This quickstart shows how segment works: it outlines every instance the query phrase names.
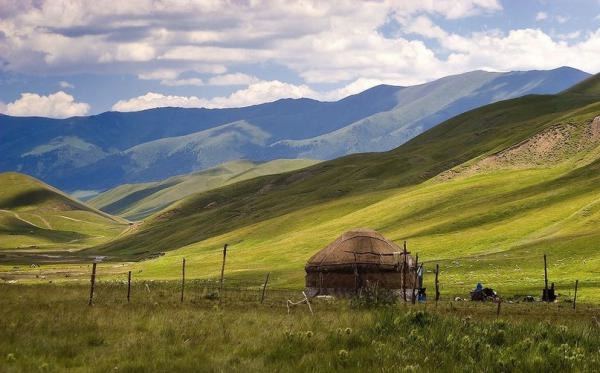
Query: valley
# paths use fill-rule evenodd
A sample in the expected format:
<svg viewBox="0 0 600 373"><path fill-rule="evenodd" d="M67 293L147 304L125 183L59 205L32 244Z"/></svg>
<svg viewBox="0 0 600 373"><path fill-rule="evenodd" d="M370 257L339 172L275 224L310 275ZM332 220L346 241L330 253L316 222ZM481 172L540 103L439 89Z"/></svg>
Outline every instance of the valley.
<svg viewBox="0 0 600 373"><path fill-rule="evenodd" d="M137 279L168 280L177 278L182 257L187 259L189 277L207 280L218 276L222 245L229 243L228 278L233 281L255 279L270 271L273 286L293 289L302 287L304 275L303 266L308 257L346 230L356 227L368 227L378 230L397 243L406 239L410 249L418 253L430 274L434 264L440 264L446 284L442 291L447 295L463 295L474 283L482 281L507 295L537 294L541 285L542 256L547 253L551 261L550 274L562 293L567 296L575 279L581 280L581 301L598 302L600 254L595 245L599 242L600 196L600 145L598 131L600 108L597 96L582 88L599 81L596 77L558 95L527 96L486 106L458 116L437 126L390 152L353 155L280 174L262 176L191 195L155 213L121 234L81 249L77 255L106 257L106 277L117 278L130 269ZM2 265L2 276L32 281L31 273L42 273L22 266ZM86 276L61 277L71 266L53 264L43 276L62 281L84 280ZM127 194L138 189L123 187Z"/></svg>

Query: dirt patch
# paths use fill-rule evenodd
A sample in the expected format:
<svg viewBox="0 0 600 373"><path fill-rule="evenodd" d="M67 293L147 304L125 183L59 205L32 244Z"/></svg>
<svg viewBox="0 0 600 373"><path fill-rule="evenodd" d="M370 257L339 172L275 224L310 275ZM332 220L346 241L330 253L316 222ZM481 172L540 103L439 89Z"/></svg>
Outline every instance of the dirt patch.
<svg viewBox="0 0 600 373"><path fill-rule="evenodd" d="M291 184L297 182L302 181L309 178L314 175L314 171L312 170L305 170L307 171L296 172L291 175L285 179L285 184Z"/></svg>
<svg viewBox="0 0 600 373"><path fill-rule="evenodd" d="M271 191L274 187L274 185L273 183L269 183L260 188L257 194L262 195L262 194L266 194Z"/></svg>
<svg viewBox="0 0 600 373"><path fill-rule="evenodd" d="M600 138L600 116L599 116L595 118L594 119L590 125L588 131L588 133L591 139L594 140L598 141Z"/></svg>
<svg viewBox="0 0 600 373"><path fill-rule="evenodd" d="M448 180L460 176L468 176L482 172L500 169L521 169L550 166L567 160L579 154L591 151L600 145L600 116L585 124L563 123L554 125L520 143L482 159L473 164L458 166L437 176L441 180Z"/></svg>
<svg viewBox="0 0 600 373"><path fill-rule="evenodd" d="M155 219L158 220L165 221L163 220L168 220L179 214L181 210L179 208L176 208L169 210L162 213L158 215Z"/></svg>

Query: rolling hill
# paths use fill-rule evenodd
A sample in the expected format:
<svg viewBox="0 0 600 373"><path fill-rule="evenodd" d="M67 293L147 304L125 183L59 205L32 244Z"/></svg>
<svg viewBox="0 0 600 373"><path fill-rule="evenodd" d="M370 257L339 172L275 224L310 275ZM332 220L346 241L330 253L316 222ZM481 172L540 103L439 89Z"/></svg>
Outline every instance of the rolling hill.
<svg viewBox="0 0 600 373"><path fill-rule="evenodd" d="M202 171L186 175L175 176L162 181L138 184L126 184L104 192L87 201L88 204L108 213L119 215L131 220L140 220L164 208L170 204L186 197L192 194L209 190L260 176L280 173L306 167L317 163L316 161L299 159L283 159L262 163L257 163L249 161L233 161Z"/></svg>
<svg viewBox="0 0 600 373"><path fill-rule="evenodd" d="M596 76L580 86L557 95L532 95L488 105L448 120L390 152L353 155L322 163L302 170L253 179L189 197L146 220L136 232L95 248L89 252L122 257L138 258L149 252L166 251L166 256L136 265L147 278L169 278L183 256L191 263L190 276L213 277L219 271L220 249L225 242L231 245L228 267L233 278L254 278L269 271L277 285L297 287L303 283L303 266L307 258L347 229L364 226L379 230L393 240L406 240L425 262L442 262L445 277L452 287L468 286L479 281L510 291L538 291L541 280L541 255L547 252L551 260L551 277L559 285L570 284L576 277L584 283L583 296L592 299L600 286L597 275L600 270L600 230L600 98L593 87L600 85L600 76Z"/></svg>
<svg viewBox="0 0 600 373"><path fill-rule="evenodd" d="M80 190L103 190L124 184L161 180L171 176L190 173L238 159L261 161L289 158L329 159L353 153L390 150L443 121L464 112L489 103L533 93L556 93L586 78L589 74L565 67L553 70L499 73L478 71L448 77L417 86L403 87L381 85L335 102L324 102L308 99L286 99L251 107L228 109L196 109L164 108L128 113L109 112L94 116L69 118L62 120L0 116L0 146L3 156L0 160L0 171L14 171L27 173L69 192Z"/></svg>
<svg viewBox="0 0 600 373"><path fill-rule="evenodd" d="M34 252L56 250L74 250L103 242L120 234L129 225L126 220L112 216L73 199L56 189L27 175L12 173L0 173L0 257L7 255L7 249Z"/></svg>

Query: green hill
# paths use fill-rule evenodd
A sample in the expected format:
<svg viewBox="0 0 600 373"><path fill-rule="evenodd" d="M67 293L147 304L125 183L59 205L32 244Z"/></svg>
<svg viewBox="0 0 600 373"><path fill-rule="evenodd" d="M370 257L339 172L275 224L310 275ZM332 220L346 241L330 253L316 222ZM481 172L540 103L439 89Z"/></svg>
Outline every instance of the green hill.
<svg viewBox="0 0 600 373"><path fill-rule="evenodd" d="M584 284L583 296L589 299L600 284L596 274L600 268L599 234L597 228L600 221L600 120L593 121L600 113L600 97L571 92L550 96L530 96L496 103L461 115L443 123L393 151L349 156L294 172L262 177L191 196L150 217L136 232L95 248L94 252L138 258L149 252L169 251L158 260L141 262L138 266L148 278L170 278L184 255L189 262L191 276L208 277L218 275L221 245L226 242L232 246L228 266L234 278L256 277L270 270L274 283L293 287L302 286L306 259L345 230L355 227L369 227L379 230L393 240L409 239L409 245L426 261L441 261L450 287L470 286L478 281L516 291L537 291L540 285L541 254L547 251L553 264L550 270L553 281L566 284L578 277Z"/></svg>
<svg viewBox="0 0 600 373"><path fill-rule="evenodd" d="M576 94L594 96L600 96L600 74L596 74L571 87L564 92L566 94Z"/></svg>
<svg viewBox="0 0 600 373"><path fill-rule="evenodd" d="M393 189L421 183L444 171L475 158L494 153L523 141L551 125L567 121L588 121L600 112L600 105L595 97L563 94L554 96L530 96L496 103L461 115L441 124L391 152L353 155L322 163L299 171L258 178L208 192L194 195L147 220L134 236L125 236L100 249L104 251L135 254L138 249L146 250L153 247L157 250L173 249L248 225L285 215L294 211L351 196L373 196L377 191L390 193ZM376 200L383 197L372 197Z"/></svg>
<svg viewBox="0 0 600 373"><path fill-rule="evenodd" d="M87 202L91 205L108 213L117 214L131 220L137 220L142 219L164 208L170 204L192 194L209 190L260 176L275 174L302 168L318 163L318 161L299 159L281 159L263 163L258 163L244 160L229 162L207 170L186 175L175 176L159 182L122 185L96 196Z"/></svg>
<svg viewBox="0 0 600 373"><path fill-rule="evenodd" d="M77 249L101 243L118 235L127 227L127 221L102 212L71 198L60 191L32 177L22 174L10 172L0 174L0 250L6 254L8 248L23 251L56 250Z"/></svg>

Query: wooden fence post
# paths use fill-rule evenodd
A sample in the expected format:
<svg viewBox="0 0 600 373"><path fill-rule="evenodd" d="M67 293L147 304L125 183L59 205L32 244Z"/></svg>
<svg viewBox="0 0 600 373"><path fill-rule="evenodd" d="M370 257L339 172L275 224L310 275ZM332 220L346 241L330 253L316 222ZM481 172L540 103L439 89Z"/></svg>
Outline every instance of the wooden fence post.
<svg viewBox="0 0 600 373"><path fill-rule="evenodd" d="M439 274L439 264L436 264L435 281L435 297L436 305L439 300L440 296L439 287L439 282L438 278Z"/></svg>
<svg viewBox="0 0 600 373"><path fill-rule="evenodd" d="M499 317L501 309L501 305L502 301L501 299L498 299L497 310L496 315L497 313L497 317Z"/></svg>
<svg viewBox="0 0 600 373"><path fill-rule="evenodd" d="M545 287L546 291L548 288L548 283L547 266L547 257L545 253L544 256L544 271Z"/></svg>
<svg viewBox="0 0 600 373"><path fill-rule="evenodd" d="M224 271L225 267L227 250L228 244L225 244L223 250L223 256L221 272L220 281L220 294L222 291L223 287L224 275Z"/></svg>
<svg viewBox="0 0 600 373"><path fill-rule="evenodd" d="M575 288L573 304L573 308L575 311L576 307L577 294L578 286L578 280L576 280L575 284Z"/></svg>
<svg viewBox="0 0 600 373"><path fill-rule="evenodd" d="M416 254L415 259L415 269L414 280L412 290L412 295L411 300L412 304L416 304L416 290L418 279L418 254Z"/></svg>
<svg viewBox="0 0 600 373"><path fill-rule="evenodd" d="M270 273L267 273L263 287L261 296L261 300L260 302L262 305L263 301L264 301L266 288L269 280Z"/></svg>
<svg viewBox="0 0 600 373"><path fill-rule="evenodd" d="M130 271L128 271L128 285L127 296L127 300L128 304L130 302L131 288L131 278L132 272Z"/></svg>
<svg viewBox="0 0 600 373"><path fill-rule="evenodd" d="M181 295L181 301L183 304L184 298L185 278L185 268L186 262L185 258L183 258L182 263L182 276Z"/></svg>
<svg viewBox="0 0 600 373"><path fill-rule="evenodd" d="M97 263L94 262L92 266L92 270L90 288L90 294L89 301L88 305L91 306L93 305L93 298L95 285L96 273L96 269Z"/></svg>
<svg viewBox="0 0 600 373"><path fill-rule="evenodd" d="M406 241L404 241L403 246L403 256L402 277L402 287L403 299L405 303L407 301L406 288L406 281L407 261L407 246Z"/></svg>

